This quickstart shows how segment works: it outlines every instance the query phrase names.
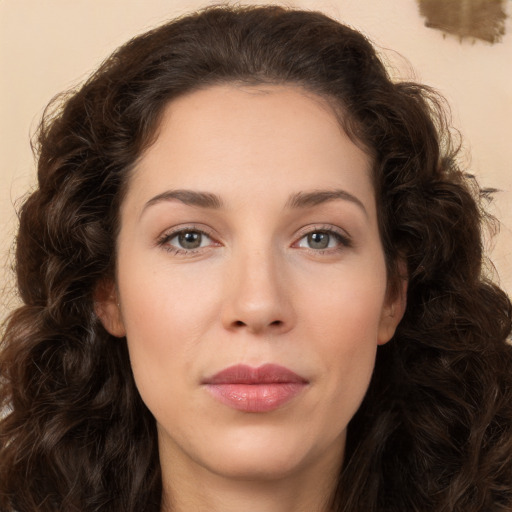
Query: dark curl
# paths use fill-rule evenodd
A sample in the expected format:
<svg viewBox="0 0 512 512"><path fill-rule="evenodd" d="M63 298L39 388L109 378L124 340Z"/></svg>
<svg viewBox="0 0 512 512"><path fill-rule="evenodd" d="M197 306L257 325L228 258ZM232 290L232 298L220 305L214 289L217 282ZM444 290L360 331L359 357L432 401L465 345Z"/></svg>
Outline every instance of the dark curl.
<svg viewBox="0 0 512 512"><path fill-rule="evenodd" d="M0 356L0 511L5 512L119 512L160 511L162 491L155 422L140 398L131 373L125 341L109 336L94 313L94 294L100 282L114 276L119 209L133 165L153 140L164 105L181 95L217 83L296 84L329 100L349 136L372 156L381 236L385 251L391 292L398 293L406 274L409 282L407 312L392 341L379 349L374 376L364 402L349 426L346 458L333 505L338 512L502 512L512 510L512 347L505 341L511 330L511 305L507 295L484 276L481 229L486 219L478 187L457 165L440 99L432 90L414 83L392 83L370 43L361 34L321 14L277 7L213 8L174 21L133 39L114 53L83 86L53 103L41 123L38 141L38 187L21 207L16 256L17 282L23 305L12 313L5 327Z"/></svg>

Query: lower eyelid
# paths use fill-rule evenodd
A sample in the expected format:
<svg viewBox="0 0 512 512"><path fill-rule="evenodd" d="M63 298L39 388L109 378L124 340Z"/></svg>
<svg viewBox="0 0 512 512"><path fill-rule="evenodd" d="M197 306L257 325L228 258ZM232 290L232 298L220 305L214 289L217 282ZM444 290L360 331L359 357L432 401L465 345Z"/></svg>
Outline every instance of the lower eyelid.
<svg viewBox="0 0 512 512"><path fill-rule="evenodd" d="M199 247L196 249L187 249L183 248L173 245L169 244L170 241L177 237L182 233L189 232L195 232L199 233L204 237L210 240L210 243L206 246L215 244L216 242L215 240L206 230L190 226L186 226L186 227L173 230L166 232L157 238L156 245L163 246L172 247L180 251L189 252L196 250L205 248L207 246Z"/></svg>
<svg viewBox="0 0 512 512"><path fill-rule="evenodd" d="M190 254L210 247L222 245L209 232L204 229L192 226L187 226L164 233L156 240L156 245L163 247L166 251L177 253ZM309 235L316 232L323 232L335 238L338 243L336 247L327 247L323 249L318 249L307 247L300 248L308 249L316 253L329 252L333 252L339 249L353 246L352 240L347 234L338 232L338 231L326 226L318 226L304 232L298 236L292 246L297 246L299 242ZM173 244L169 244L170 241L184 232L196 232L207 238L209 242L205 245L193 249L186 249Z"/></svg>
<svg viewBox="0 0 512 512"><path fill-rule="evenodd" d="M314 228L300 234L296 239L293 245L297 244L303 239L309 235L313 233L320 232L325 233L333 237L338 241L341 246L349 247L352 246L352 241L350 237L346 234L333 229L332 227L322 226L314 227ZM318 252L322 250L336 249L333 247L322 249L311 249Z"/></svg>

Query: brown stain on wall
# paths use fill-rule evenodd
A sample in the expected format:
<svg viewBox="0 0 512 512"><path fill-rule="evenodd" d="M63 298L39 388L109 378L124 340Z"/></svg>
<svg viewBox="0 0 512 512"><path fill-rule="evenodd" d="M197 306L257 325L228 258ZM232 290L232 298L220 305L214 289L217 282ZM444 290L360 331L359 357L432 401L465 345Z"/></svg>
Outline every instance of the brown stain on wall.
<svg viewBox="0 0 512 512"><path fill-rule="evenodd" d="M492 44L500 41L505 33L505 20L507 16L505 10L504 0L418 0L421 15L426 18L425 26L438 29L446 33L457 35L461 39L468 38L484 40Z"/></svg>

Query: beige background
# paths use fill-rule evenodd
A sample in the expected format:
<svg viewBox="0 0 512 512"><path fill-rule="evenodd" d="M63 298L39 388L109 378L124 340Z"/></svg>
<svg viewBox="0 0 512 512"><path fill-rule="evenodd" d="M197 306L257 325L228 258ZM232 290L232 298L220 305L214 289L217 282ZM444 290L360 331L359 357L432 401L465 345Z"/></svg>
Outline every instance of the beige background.
<svg viewBox="0 0 512 512"><path fill-rule="evenodd" d="M0 317L15 304L10 288L9 254L16 228L15 206L17 199L34 185L35 167L29 141L45 105L55 94L80 82L114 49L132 36L175 16L210 3L202 0L0 0L0 262L0 290L5 289L0 306ZM445 37L438 31L426 28L414 0L289 0L286 5L321 10L363 31L378 45L394 74L403 78L413 78L438 88L452 104L454 122L465 138L465 159L471 171L477 174L483 185L500 189L492 210L502 222L501 233L492 244L492 258L498 270L502 286L512 294L512 22L507 18L507 33L502 42L494 45L482 42L462 41L452 36ZM508 15L512 14L512 0L507 0Z"/></svg>

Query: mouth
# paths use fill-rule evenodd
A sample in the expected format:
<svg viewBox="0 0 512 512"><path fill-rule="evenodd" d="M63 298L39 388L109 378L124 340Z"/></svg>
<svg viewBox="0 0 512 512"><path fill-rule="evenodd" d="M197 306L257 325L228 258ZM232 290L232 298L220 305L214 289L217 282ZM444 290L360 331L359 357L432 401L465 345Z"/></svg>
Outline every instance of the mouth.
<svg viewBox="0 0 512 512"><path fill-rule="evenodd" d="M229 367L206 379L202 383L210 394L218 401L234 409L246 412L257 413L270 412L284 405L305 389L309 382L304 378L283 366L271 364L266 364L256 368L245 365L236 365Z"/></svg>

